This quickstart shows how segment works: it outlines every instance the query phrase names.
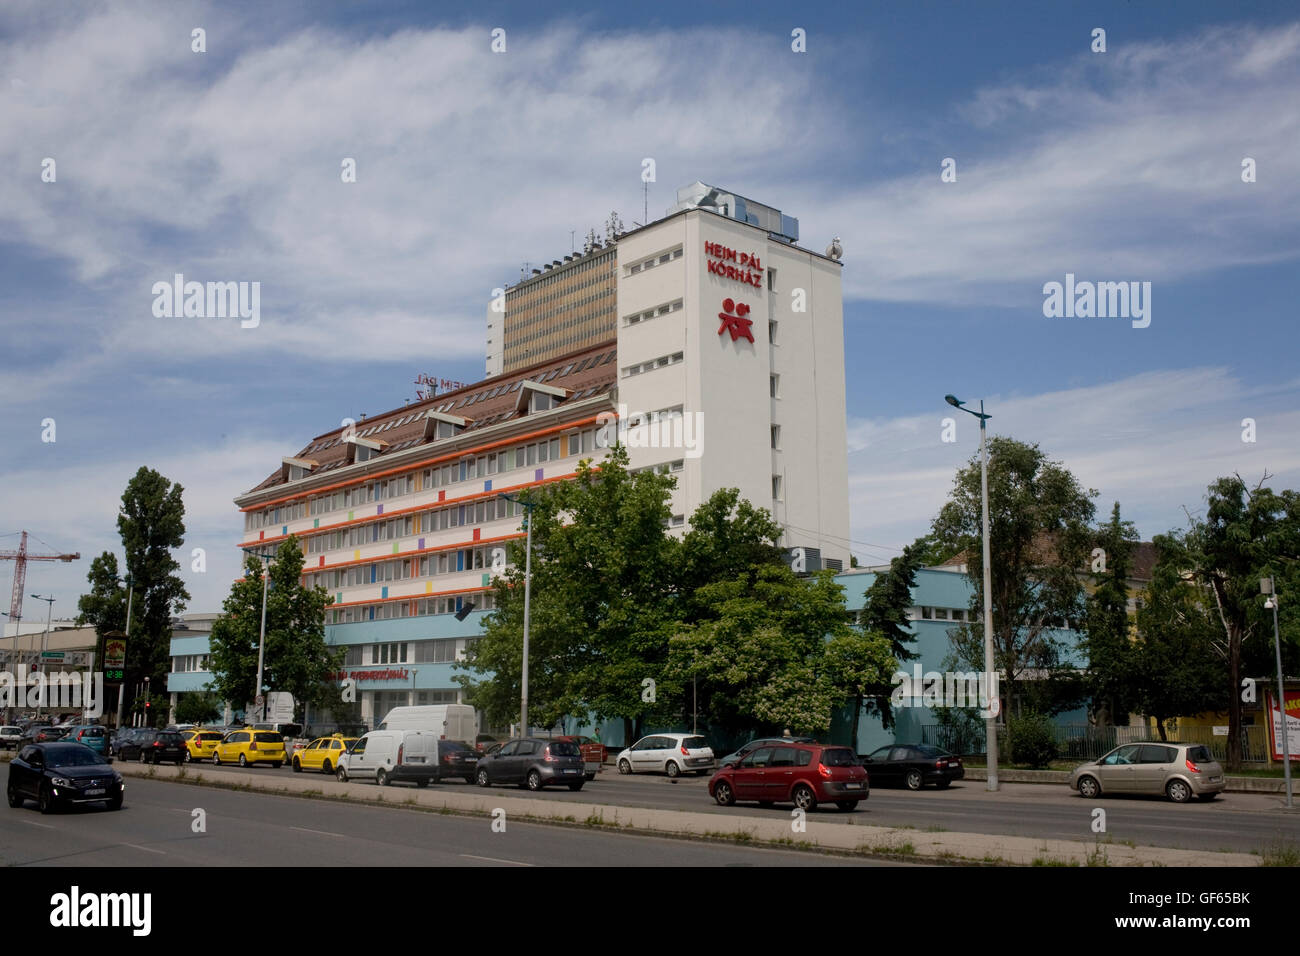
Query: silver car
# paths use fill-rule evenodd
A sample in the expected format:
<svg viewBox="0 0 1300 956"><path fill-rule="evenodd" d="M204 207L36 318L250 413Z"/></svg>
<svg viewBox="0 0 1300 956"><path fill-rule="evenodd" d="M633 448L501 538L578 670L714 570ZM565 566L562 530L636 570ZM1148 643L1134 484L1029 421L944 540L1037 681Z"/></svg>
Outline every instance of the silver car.
<svg viewBox="0 0 1300 956"><path fill-rule="evenodd" d="M1204 744L1150 741L1127 744L1117 748L1096 761L1083 764L1072 772L1068 785L1089 800L1101 795L1121 793L1165 795L1173 802L1183 803L1195 796L1204 802L1212 800L1227 787L1223 769Z"/></svg>
<svg viewBox="0 0 1300 956"><path fill-rule="evenodd" d="M630 774L636 772L663 772L673 779L686 772L694 772L701 775L709 773L715 769L715 757L704 736L682 733L665 733L644 737L617 755L616 764L621 774Z"/></svg>
<svg viewBox="0 0 1300 956"><path fill-rule="evenodd" d="M14 749L23 736L23 730L16 726L9 726L0 726L0 749Z"/></svg>

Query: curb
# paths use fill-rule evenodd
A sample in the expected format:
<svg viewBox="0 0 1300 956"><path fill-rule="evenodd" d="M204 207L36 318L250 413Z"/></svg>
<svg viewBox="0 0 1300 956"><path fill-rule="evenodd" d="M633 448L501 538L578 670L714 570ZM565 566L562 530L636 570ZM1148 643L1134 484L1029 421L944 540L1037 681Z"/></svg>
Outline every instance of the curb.
<svg viewBox="0 0 1300 956"><path fill-rule="evenodd" d="M307 774L269 779L253 771L204 774L200 768L115 766L123 776L311 799L337 800L402 809L481 816L487 820L504 813L506 819L573 826L602 827L638 834L734 842L739 844L889 858L929 865L960 864L1016 866L1045 865L1084 866L1181 866L1258 867L1262 860L1253 854L1211 852L1121 844L856 825L850 816L848 825L817 822L815 813L806 819L803 830L795 830L795 815L776 814L773 818L731 818L714 814L570 802L547 803L542 800L509 796L511 788L451 792L436 788L384 787L363 783L341 783L325 775Z"/></svg>

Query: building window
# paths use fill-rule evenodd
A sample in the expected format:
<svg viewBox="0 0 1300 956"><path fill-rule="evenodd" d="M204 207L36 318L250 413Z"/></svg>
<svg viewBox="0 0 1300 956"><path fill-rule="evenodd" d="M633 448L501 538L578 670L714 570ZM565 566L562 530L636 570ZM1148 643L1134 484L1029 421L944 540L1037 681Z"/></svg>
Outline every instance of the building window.
<svg viewBox="0 0 1300 956"><path fill-rule="evenodd" d="M771 448L780 450L780 435L781 427L778 425L770 425L771 437Z"/></svg>
<svg viewBox="0 0 1300 956"><path fill-rule="evenodd" d="M780 376L777 374L770 374L770 396L774 398L779 397L779 380Z"/></svg>
<svg viewBox="0 0 1300 956"><path fill-rule="evenodd" d="M777 328L778 323L775 321L769 321L769 342L772 346L776 344Z"/></svg>
<svg viewBox="0 0 1300 956"><path fill-rule="evenodd" d="M926 620L930 620L934 618L934 612L932 607L927 606L923 606L920 608L921 614L921 619Z"/></svg>
<svg viewBox="0 0 1300 956"><path fill-rule="evenodd" d="M772 496L774 500L782 500L781 492L782 490L782 480L780 475L772 475Z"/></svg>
<svg viewBox="0 0 1300 956"><path fill-rule="evenodd" d="M775 282L776 268L769 268L767 271L767 287L769 291L775 291Z"/></svg>

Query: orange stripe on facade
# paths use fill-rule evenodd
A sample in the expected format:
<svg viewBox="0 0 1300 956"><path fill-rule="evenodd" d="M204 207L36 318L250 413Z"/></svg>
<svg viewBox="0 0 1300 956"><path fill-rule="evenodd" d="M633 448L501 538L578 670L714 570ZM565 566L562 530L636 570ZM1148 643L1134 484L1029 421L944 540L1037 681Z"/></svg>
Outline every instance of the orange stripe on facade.
<svg viewBox="0 0 1300 956"><path fill-rule="evenodd" d="M474 446L454 453L429 459L410 465L405 465L382 471L346 479L337 483L310 489L303 489L289 495L240 508L241 512L258 511L281 503L295 501L364 482L420 470L438 463L457 461L497 448L518 444L534 438L585 426L599 421L598 415L587 418L503 439L483 445Z"/></svg>

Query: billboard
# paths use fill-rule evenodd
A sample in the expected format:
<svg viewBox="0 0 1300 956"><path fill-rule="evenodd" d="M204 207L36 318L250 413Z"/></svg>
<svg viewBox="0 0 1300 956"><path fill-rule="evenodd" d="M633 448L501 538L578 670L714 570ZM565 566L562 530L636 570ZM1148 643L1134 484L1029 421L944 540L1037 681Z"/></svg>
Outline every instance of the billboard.
<svg viewBox="0 0 1300 956"><path fill-rule="evenodd" d="M1286 730L1292 760L1300 757L1300 690L1285 690ZM1270 746L1272 759L1277 760L1283 759L1282 748L1282 732L1281 717L1277 704L1276 692L1270 691L1266 693L1266 703L1269 715Z"/></svg>

